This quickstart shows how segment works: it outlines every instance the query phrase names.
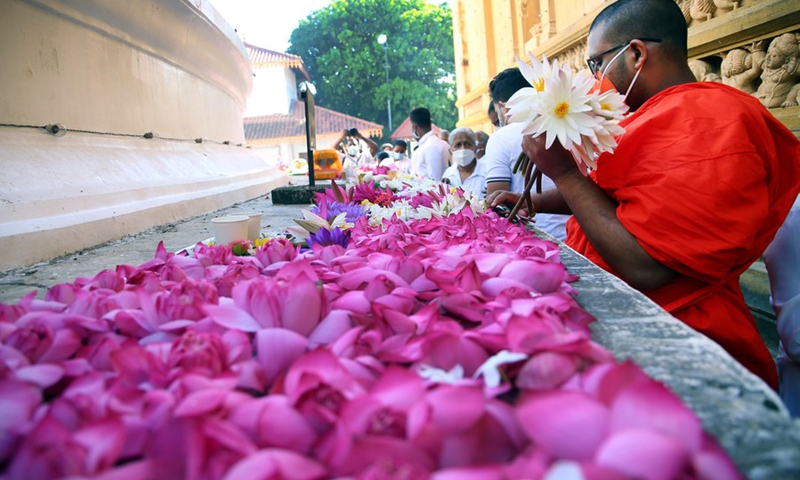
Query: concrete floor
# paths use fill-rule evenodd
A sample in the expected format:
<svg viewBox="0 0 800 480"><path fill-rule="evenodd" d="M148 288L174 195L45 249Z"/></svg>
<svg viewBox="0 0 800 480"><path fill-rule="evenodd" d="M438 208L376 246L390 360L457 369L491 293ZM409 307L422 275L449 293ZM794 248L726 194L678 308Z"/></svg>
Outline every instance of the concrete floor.
<svg viewBox="0 0 800 480"><path fill-rule="evenodd" d="M163 241L168 251L177 251L213 236L211 229L210 219L221 215L247 211L262 211L262 231L268 234L282 231L288 226L293 224L295 218L301 218L301 205L272 205L269 195L236 204L229 207L204 215L163 225L91 248L26 267L0 272L0 303L15 303L23 296L33 291L37 291L37 298L43 298L45 291L56 284L71 282L78 277L91 277L105 269L113 269L118 265L125 264L137 266L153 258L159 242Z"/></svg>

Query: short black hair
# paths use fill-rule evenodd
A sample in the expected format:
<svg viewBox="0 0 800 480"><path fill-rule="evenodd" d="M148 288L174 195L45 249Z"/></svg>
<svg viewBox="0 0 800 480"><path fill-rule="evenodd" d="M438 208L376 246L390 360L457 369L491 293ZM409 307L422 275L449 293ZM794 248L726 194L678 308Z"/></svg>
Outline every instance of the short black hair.
<svg viewBox="0 0 800 480"><path fill-rule="evenodd" d="M686 20L678 4L673 0L619 0L602 10L594 20L589 31L602 26L605 42L614 45L622 44L636 38L659 38L664 48L679 56L686 57L688 30Z"/></svg>
<svg viewBox="0 0 800 480"><path fill-rule="evenodd" d="M490 104L489 105L487 110L487 114L490 115L491 115L491 113L495 112L495 106L493 101L488 103Z"/></svg>
<svg viewBox="0 0 800 480"><path fill-rule="evenodd" d="M385 151L380 151L376 156L376 157L379 161L382 160L386 159L390 157L389 153Z"/></svg>
<svg viewBox="0 0 800 480"><path fill-rule="evenodd" d="M490 93L493 102L506 102L519 90L526 87L531 87L530 83L524 78L519 69L515 67L507 69L501 72L493 78L489 85Z"/></svg>
<svg viewBox="0 0 800 480"><path fill-rule="evenodd" d="M425 128L429 128L431 125L431 117L430 113L428 109L423 107L419 107L413 109L410 114L410 121L414 124L421 127Z"/></svg>
<svg viewBox="0 0 800 480"><path fill-rule="evenodd" d="M405 149L407 149L407 143L406 141L401 139L398 139L393 142L393 143L395 146L399 146Z"/></svg>

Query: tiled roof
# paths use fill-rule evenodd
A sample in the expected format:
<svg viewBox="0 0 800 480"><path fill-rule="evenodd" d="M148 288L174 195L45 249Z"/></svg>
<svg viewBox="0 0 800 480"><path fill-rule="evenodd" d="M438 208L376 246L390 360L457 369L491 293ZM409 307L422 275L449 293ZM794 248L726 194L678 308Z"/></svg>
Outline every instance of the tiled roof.
<svg viewBox="0 0 800 480"><path fill-rule="evenodd" d="M249 60L254 68L274 66L287 66L299 70L310 82L310 76L305 68L301 57L292 54L273 51L244 42L244 44L249 56Z"/></svg>
<svg viewBox="0 0 800 480"><path fill-rule="evenodd" d="M276 144L293 138L305 138L305 122L304 105L302 101L294 101L291 106L289 114L277 114L244 118L245 137L249 143L257 142L259 144ZM348 128L357 128L363 135L371 137L382 137L382 125L367 121L322 107L315 106L316 135L337 134Z"/></svg>
<svg viewBox="0 0 800 480"><path fill-rule="evenodd" d="M405 119L390 136L391 140L403 139L407 140L412 138L410 117L406 117ZM434 134L438 134L442 129L436 125L432 123L431 128Z"/></svg>

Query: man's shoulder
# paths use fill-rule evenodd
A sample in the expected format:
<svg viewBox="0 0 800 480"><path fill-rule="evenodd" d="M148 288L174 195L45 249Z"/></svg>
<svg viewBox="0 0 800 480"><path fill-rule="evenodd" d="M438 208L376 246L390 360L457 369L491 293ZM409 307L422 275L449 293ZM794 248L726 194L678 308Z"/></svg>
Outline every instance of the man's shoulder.
<svg viewBox="0 0 800 480"><path fill-rule="evenodd" d="M455 165L451 165L445 170L443 174L443 178L449 178L453 177L458 173L457 170L457 166Z"/></svg>

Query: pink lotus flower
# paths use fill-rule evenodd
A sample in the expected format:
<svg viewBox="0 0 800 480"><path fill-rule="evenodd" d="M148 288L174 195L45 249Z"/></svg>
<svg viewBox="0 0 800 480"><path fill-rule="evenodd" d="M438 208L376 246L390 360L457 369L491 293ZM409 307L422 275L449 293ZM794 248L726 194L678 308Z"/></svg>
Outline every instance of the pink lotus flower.
<svg viewBox="0 0 800 480"><path fill-rule="evenodd" d="M349 400L365 393L363 388L342 365L338 359L329 351L324 349L318 349L307 353L298 359L289 369L283 382L282 388L276 389L276 393L284 392L296 409L300 411L318 433L324 433L336 422L345 403Z"/></svg>
<svg viewBox="0 0 800 480"><path fill-rule="evenodd" d="M209 376L214 376L228 369L228 353L225 345L219 335L211 333L188 331L173 342L169 353L168 364L169 368L178 368L185 372L194 372Z"/></svg>
<svg viewBox="0 0 800 480"><path fill-rule="evenodd" d="M92 476L108 469L118 460L124 441L124 431L119 420L109 419L85 426L75 431L70 431L50 416L45 416L31 432L14 456L6 471L10 478L40 480L60 478L71 476Z"/></svg>
<svg viewBox="0 0 800 480"><path fill-rule="evenodd" d="M205 313L221 326L227 328L235 328L249 333L264 328L284 327L304 336L308 336L319 323L323 309L323 298L314 278L313 270L301 271L294 276L286 280L261 277L239 282L233 290L233 304L220 302L220 306L208 305L204 307Z"/></svg>
<svg viewBox="0 0 800 480"><path fill-rule="evenodd" d="M318 463L293 451L277 449L264 449L250 455L241 460L232 467L225 476L223 480L312 480L327 478L327 470Z"/></svg>

